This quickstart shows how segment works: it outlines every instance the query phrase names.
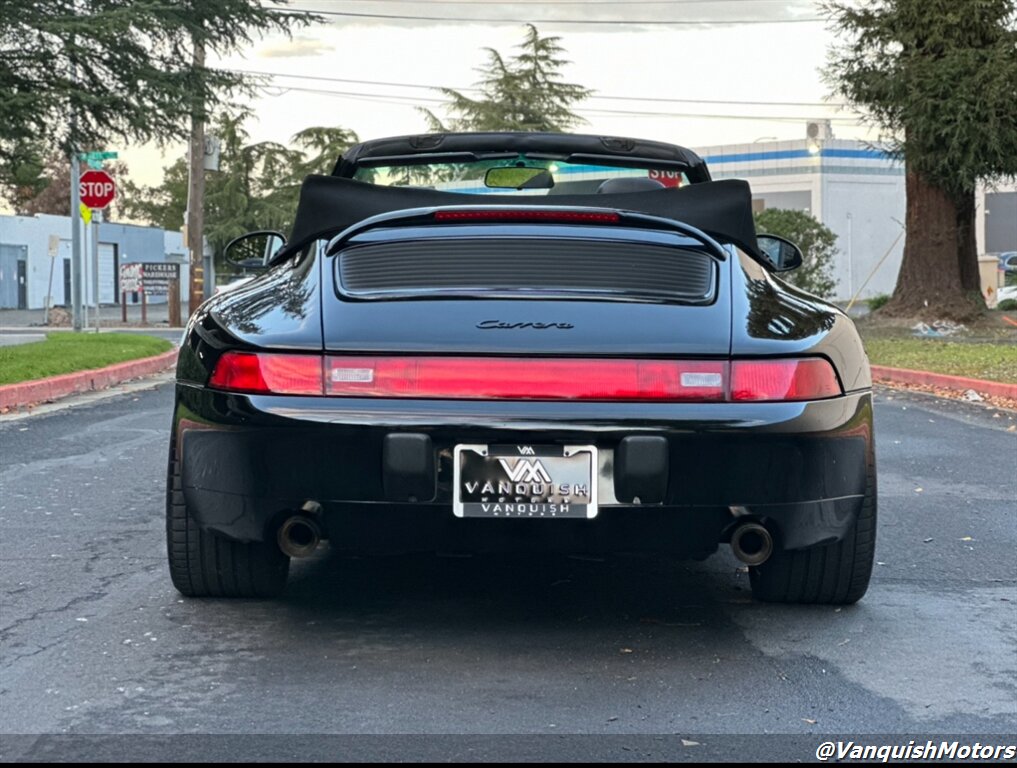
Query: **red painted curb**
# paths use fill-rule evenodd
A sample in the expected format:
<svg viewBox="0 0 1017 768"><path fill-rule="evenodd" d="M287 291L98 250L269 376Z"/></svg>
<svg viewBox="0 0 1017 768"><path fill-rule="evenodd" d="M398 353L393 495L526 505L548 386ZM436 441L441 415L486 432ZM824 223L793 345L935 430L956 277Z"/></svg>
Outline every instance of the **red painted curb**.
<svg viewBox="0 0 1017 768"><path fill-rule="evenodd" d="M163 371L172 366L176 359L179 350L173 349L156 356L128 361L101 368L82 371L14 384L0 386L0 409L13 409L36 403L49 401L77 393L103 389L129 380Z"/></svg>
<svg viewBox="0 0 1017 768"><path fill-rule="evenodd" d="M919 384L961 391L973 390L980 394L1017 400L1017 384L1011 384L929 372L872 365L871 369L873 379L881 383Z"/></svg>

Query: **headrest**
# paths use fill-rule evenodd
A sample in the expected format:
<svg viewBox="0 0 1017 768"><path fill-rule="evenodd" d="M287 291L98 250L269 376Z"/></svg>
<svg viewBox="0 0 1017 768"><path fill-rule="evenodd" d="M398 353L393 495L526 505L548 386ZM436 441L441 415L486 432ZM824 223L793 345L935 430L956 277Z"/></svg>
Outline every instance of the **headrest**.
<svg viewBox="0 0 1017 768"><path fill-rule="evenodd" d="M624 177L608 179L601 183L597 190L597 194L611 194L620 193L639 192L666 188L660 181L646 177Z"/></svg>

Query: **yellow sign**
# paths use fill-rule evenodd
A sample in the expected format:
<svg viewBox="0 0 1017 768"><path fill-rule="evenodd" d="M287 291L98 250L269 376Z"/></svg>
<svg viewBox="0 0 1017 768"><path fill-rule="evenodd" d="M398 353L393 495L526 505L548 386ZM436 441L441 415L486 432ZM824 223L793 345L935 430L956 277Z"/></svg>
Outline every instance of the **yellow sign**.
<svg viewBox="0 0 1017 768"><path fill-rule="evenodd" d="M80 204L81 217L87 226L91 223L92 215L92 210L84 204Z"/></svg>

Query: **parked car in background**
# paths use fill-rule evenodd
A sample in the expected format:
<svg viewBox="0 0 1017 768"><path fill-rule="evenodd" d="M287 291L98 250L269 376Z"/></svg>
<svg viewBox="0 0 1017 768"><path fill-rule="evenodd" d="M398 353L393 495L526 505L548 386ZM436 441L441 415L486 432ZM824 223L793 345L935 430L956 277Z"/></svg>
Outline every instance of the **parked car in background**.
<svg viewBox="0 0 1017 768"><path fill-rule="evenodd" d="M996 294L997 305L1005 301L1017 301L1017 283L1005 286L999 288Z"/></svg>

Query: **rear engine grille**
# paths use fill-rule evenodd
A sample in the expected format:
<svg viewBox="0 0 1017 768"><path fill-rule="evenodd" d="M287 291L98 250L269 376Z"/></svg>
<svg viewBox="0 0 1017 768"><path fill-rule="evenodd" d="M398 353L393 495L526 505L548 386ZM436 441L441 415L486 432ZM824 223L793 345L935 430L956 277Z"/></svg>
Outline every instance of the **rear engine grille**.
<svg viewBox="0 0 1017 768"><path fill-rule="evenodd" d="M588 294L611 298L640 298L698 303L712 300L716 272L711 256L694 249L616 241L516 238L512 239L458 238L428 241L396 242L357 245L346 248L338 256L339 279L343 292L353 297L382 298L421 295L506 295L511 296L569 294Z"/></svg>

